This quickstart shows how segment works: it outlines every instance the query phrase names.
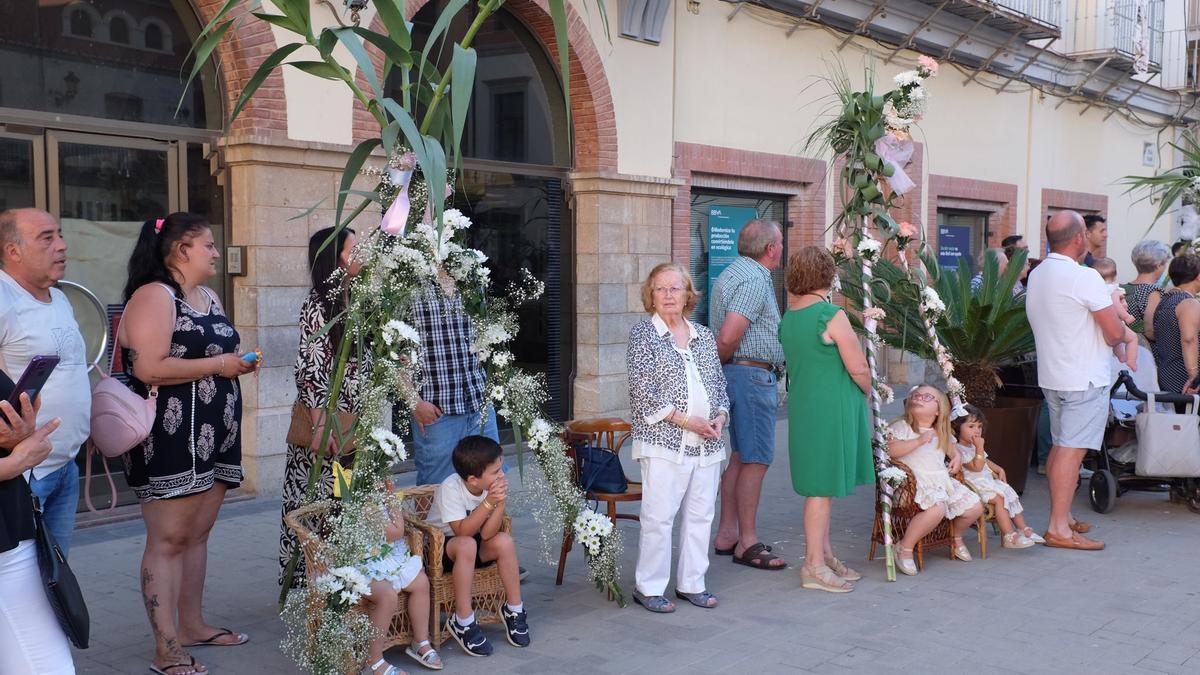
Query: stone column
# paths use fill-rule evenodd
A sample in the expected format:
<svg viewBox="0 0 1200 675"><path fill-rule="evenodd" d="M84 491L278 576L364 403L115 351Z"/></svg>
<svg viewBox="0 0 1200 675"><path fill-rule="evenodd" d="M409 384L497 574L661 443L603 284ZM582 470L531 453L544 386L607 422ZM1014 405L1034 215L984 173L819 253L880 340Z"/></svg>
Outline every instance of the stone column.
<svg viewBox="0 0 1200 675"><path fill-rule="evenodd" d="M630 326L646 316L641 299L641 283L654 265L671 260L672 205L680 180L605 173L572 173L571 184L575 230L576 368L573 392L573 418L613 415L627 417L629 411L626 369L626 347Z"/></svg>
<svg viewBox="0 0 1200 675"><path fill-rule="evenodd" d="M229 245L245 247L244 266L246 275L233 278L232 314L244 349L261 348L264 358L257 376L242 377L243 404L242 455L245 474L244 489L257 494L277 494L281 491L286 449L285 438L295 397L294 364L299 342L298 312L311 287L306 248L311 234L334 223L335 192L349 152L344 146L290 141L276 138L237 137L227 140L224 155L230 183L231 221ZM291 220L324 199L321 207L306 216ZM348 205L357 203L357 198L350 197Z"/></svg>

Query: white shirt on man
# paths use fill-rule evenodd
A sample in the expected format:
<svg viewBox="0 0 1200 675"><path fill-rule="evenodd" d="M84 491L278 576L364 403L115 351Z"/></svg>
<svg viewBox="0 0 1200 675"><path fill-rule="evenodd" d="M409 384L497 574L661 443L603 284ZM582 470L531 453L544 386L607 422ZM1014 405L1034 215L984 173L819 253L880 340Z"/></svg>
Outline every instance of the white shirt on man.
<svg viewBox="0 0 1200 675"><path fill-rule="evenodd" d="M34 356L58 356L60 361L41 391L41 404L37 420L38 427L56 417L61 418L61 425L50 437L53 448L49 456L33 470L33 476L40 479L73 461L81 446L90 434L91 389L84 341L67 297L57 288L50 288L51 301L47 303L35 298L7 273L0 269L0 365L14 382L18 380Z"/></svg>
<svg viewBox="0 0 1200 675"><path fill-rule="evenodd" d="M481 494L475 495L470 492L461 476L455 473L445 479L437 488L426 521L432 525L440 527L449 534L454 534L449 527L449 523L463 520L481 504L488 495L488 491L484 490Z"/></svg>
<svg viewBox="0 0 1200 675"><path fill-rule="evenodd" d="M1037 354L1039 387L1057 391L1081 391L1111 385L1111 349L1092 313L1112 305L1111 295L1099 273L1059 253L1050 253L1039 266L1030 273L1027 287L1026 312L1034 334Z"/></svg>

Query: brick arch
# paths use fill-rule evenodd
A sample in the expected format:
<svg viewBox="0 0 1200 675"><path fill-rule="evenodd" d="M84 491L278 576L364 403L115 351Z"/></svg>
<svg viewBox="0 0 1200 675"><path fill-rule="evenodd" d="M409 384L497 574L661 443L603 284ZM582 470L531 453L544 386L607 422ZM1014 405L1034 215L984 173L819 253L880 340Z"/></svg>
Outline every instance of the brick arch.
<svg viewBox="0 0 1200 675"><path fill-rule="evenodd" d="M222 100L221 120L222 126L245 86L264 59L273 52L277 46L269 24L258 20L241 22L230 31L215 50L218 81L217 91ZM244 108L231 128L230 136L249 135L287 137L286 101L282 74L277 69L267 78ZM192 5L202 26L210 21L223 4L223 0L192 0Z"/></svg>
<svg viewBox="0 0 1200 675"><path fill-rule="evenodd" d="M573 159L574 169L582 171L617 171L617 141L614 110L609 86L602 61L583 18L568 3L567 7L568 21L569 66L571 89ZM507 0L502 6L524 24L545 47L557 69L557 51L553 23L546 0ZM353 121L354 138L358 140L374 135L376 126L371 116L356 100ZM429 0L407 0L406 17L411 19ZM379 68L382 64L382 56L375 47L368 45L368 51ZM376 16L369 28L379 32L387 32ZM365 78L361 72L355 77L361 86L366 86Z"/></svg>

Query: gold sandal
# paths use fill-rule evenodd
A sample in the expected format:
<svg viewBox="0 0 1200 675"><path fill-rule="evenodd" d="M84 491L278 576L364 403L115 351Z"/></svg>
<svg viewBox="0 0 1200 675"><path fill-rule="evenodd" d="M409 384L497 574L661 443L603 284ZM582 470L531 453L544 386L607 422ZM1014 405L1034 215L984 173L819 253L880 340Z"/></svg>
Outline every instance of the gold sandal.
<svg viewBox="0 0 1200 675"><path fill-rule="evenodd" d="M837 575L828 565L822 565L814 569L806 565L801 568L801 579L803 588L813 590L820 590L833 593L844 593L853 591L854 587L850 582Z"/></svg>
<svg viewBox="0 0 1200 675"><path fill-rule="evenodd" d="M826 559L826 564L836 575L849 582L854 582L862 579L862 574L853 569L848 567L841 561L837 558L832 556Z"/></svg>
<svg viewBox="0 0 1200 675"><path fill-rule="evenodd" d="M953 558L965 562L971 562L973 559L969 551L965 545L962 537L954 537L951 552Z"/></svg>

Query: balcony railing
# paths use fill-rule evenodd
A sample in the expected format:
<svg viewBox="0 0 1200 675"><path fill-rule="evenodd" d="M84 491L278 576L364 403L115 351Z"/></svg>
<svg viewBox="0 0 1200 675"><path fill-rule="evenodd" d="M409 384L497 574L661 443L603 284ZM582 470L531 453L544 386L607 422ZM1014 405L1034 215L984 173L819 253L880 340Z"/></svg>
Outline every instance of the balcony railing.
<svg viewBox="0 0 1200 675"><path fill-rule="evenodd" d="M1164 41L1164 52L1160 85L1166 89L1190 91L1200 90L1200 42L1193 31L1177 30L1167 32Z"/></svg>
<svg viewBox="0 0 1200 675"><path fill-rule="evenodd" d="M1064 28L1061 49L1065 54L1083 59L1107 61L1108 65L1136 72L1158 71L1162 65L1164 0L1078 0L1068 12Z"/></svg>
<svg viewBox="0 0 1200 675"><path fill-rule="evenodd" d="M1062 25L1062 0L996 0L991 3L997 6L1028 17L1046 25L1058 27Z"/></svg>
<svg viewBox="0 0 1200 675"><path fill-rule="evenodd" d="M1200 28L1200 0L1186 0L1186 27L1193 29Z"/></svg>

